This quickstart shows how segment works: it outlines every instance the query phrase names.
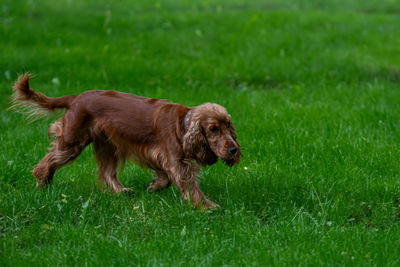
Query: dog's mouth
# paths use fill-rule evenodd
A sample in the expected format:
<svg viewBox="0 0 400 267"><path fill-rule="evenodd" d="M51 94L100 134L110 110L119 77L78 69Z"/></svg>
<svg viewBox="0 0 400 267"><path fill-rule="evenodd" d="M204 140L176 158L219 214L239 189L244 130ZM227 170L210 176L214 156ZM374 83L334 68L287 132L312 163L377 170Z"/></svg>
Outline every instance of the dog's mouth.
<svg viewBox="0 0 400 267"><path fill-rule="evenodd" d="M242 155L241 150L240 152L240 148L235 154L232 154L230 153L222 157L220 157L221 159L227 166L232 167L234 165L238 164L240 162L240 158Z"/></svg>
<svg viewBox="0 0 400 267"><path fill-rule="evenodd" d="M236 150L235 152L233 152L229 149L224 150L218 149L213 149L213 145L212 147L208 141L208 148L209 152L212 152L208 155L212 154L215 161L213 160L214 164L219 158L228 166L231 167L236 164L240 163L240 157L242 156L241 151L242 147L239 147L241 146L237 144L230 146L231 150L233 147L237 149Z"/></svg>
<svg viewBox="0 0 400 267"><path fill-rule="evenodd" d="M230 160L232 159L234 155L233 155L227 151L212 151L214 155L215 155L219 158L224 161Z"/></svg>
<svg viewBox="0 0 400 267"><path fill-rule="evenodd" d="M222 159L221 157L221 159L224 163L225 164L230 167L231 167L239 162L233 158L235 157L231 157L230 159Z"/></svg>

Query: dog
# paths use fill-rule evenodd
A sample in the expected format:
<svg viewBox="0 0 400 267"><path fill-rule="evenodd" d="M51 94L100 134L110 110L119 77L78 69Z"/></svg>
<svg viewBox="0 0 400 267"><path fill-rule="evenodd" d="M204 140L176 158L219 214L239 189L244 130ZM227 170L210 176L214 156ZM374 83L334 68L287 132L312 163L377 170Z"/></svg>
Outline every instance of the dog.
<svg viewBox="0 0 400 267"><path fill-rule="evenodd" d="M229 167L239 163L242 154L233 123L225 108L217 104L207 103L193 107L176 104L164 99L149 98L111 90L90 90L77 95L70 95L59 97L48 97L31 89L29 85L31 74L25 73L18 78L13 87L13 108L27 111L30 116L41 116L57 109L67 109L63 117L50 125L47 136L54 138L48 153L36 166L32 172L37 179L37 187L42 187L51 183L55 172L78 157L85 147L92 143L99 168L98 177L101 189L105 185L115 193L128 192L132 190L123 186L117 178L117 167L129 158L140 166L154 170L155 177L148 187L150 192L158 191L173 184L177 186L186 200L195 206L204 209L220 207L206 198L200 188L196 177L199 172L199 165L204 167L216 163L219 157Z"/></svg>

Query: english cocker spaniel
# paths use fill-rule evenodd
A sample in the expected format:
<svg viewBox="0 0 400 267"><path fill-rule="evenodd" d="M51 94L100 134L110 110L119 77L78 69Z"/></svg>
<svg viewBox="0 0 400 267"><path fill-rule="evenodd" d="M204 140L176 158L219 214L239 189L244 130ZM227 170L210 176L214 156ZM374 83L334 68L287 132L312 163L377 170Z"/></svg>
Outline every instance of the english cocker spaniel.
<svg viewBox="0 0 400 267"><path fill-rule="evenodd" d="M230 167L240 162L241 150L230 116L224 107L213 103L207 103L194 107L188 107L161 99L148 98L115 91L101 90L90 90L77 95L69 95L61 97L48 97L31 89L29 85L30 74L24 74L19 77L13 88L14 108L20 107L29 109L29 115L35 115L59 109L67 110L62 118L51 124L47 134L55 137L49 152L36 166L32 172L37 179L37 186L41 187L52 182L55 171L76 159L86 146L93 142L95 154L99 167L99 180L101 189L105 183L113 192L118 193L132 190L123 186L117 178L117 167L119 163L124 163L126 159L131 159L140 166L154 170L156 175L148 187L150 192L156 191L169 187L171 183L177 186L186 200L191 201L194 206L205 209L220 207L207 199L200 189L196 177L199 171L198 165L205 166L215 164L219 158Z"/></svg>

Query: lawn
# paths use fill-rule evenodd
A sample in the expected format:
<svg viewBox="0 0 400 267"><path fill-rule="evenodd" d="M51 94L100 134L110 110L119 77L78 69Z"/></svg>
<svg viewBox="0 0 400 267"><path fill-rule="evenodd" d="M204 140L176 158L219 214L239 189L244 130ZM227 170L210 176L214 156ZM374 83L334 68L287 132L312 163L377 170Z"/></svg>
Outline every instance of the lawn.
<svg viewBox="0 0 400 267"><path fill-rule="evenodd" d="M75 0L2 0L0 4L0 214L0 266L74 265L107 266L113 265L164 266L354 265L399 266L400 259L400 4L393 0L312 0L308 1L274 0L131 1ZM8 110L13 81L26 70L35 74L31 87L50 96L77 94L89 89L112 89L150 97L163 98L190 106L213 101L225 106L231 115L241 144L246 149L240 165L230 168L220 163L202 170L200 181L203 192L222 207L218 210L203 212L188 206L175 186L153 195L145 190L152 178L152 172L128 163L120 175L121 183L136 190L134 196L109 194L100 191L97 184L97 172L92 147L87 148L74 164L66 166L57 173L52 186L41 190L36 189L31 170L45 154L48 146L47 128L61 113L28 124L23 115Z"/></svg>

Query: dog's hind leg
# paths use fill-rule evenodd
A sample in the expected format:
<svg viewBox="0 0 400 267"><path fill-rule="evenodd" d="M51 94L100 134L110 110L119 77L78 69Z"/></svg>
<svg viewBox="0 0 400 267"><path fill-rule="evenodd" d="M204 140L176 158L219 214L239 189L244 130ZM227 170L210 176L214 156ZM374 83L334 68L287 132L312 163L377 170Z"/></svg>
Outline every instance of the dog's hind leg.
<svg viewBox="0 0 400 267"><path fill-rule="evenodd" d="M162 189L167 188L171 185L171 183L168 178L168 177L165 173L160 171L156 171L156 176L149 185L148 188L148 189L151 193Z"/></svg>
<svg viewBox="0 0 400 267"><path fill-rule="evenodd" d="M79 156L82 151L90 142L87 137L86 139L82 138L81 142L77 142L71 143L65 141L63 134L63 128L62 119L52 124L49 130L49 135L55 135L56 139L52 142L52 146L50 149L50 153L47 154L36 166L32 172L37 179L37 187L41 187L51 183L55 172L60 168L65 165L71 162Z"/></svg>
<svg viewBox="0 0 400 267"><path fill-rule="evenodd" d="M117 177L118 158L116 154L116 150L115 146L110 143L105 141L95 140L94 145L95 154L99 167L99 181L101 189L105 183L114 193L127 192L132 192L133 190L129 188L125 188L120 182Z"/></svg>

